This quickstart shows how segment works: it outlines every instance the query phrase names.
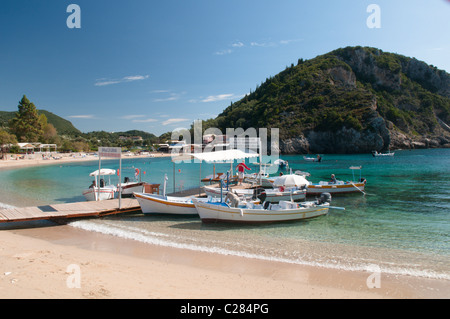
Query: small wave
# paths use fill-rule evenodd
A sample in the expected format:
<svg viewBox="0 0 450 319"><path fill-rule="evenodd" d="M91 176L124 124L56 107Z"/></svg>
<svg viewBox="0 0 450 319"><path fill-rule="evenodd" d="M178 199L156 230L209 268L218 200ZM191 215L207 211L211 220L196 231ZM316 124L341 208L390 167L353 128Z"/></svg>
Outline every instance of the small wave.
<svg viewBox="0 0 450 319"><path fill-rule="evenodd" d="M96 232L121 238L134 240L139 242L167 247L192 250L196 251L226 255L230 255L247 258L295 264L332 269L351 271L370 271L374 263L354 262L347 265L337 261L327 261L327 262L303 260L298 258L292 259L274 256L268 256L241 251L233 250L217 247L183 243L170 240L172 238L166 234L146 231L145 230L126 227L120 227L109 225L93 223L88 221L77 221L69 223L69 225L83 230ZM450 280L450 275L429 270L416 269L405 266L401 267L397 265L379 266L382 273L394 275L403 275L433 279Z"/></svg>

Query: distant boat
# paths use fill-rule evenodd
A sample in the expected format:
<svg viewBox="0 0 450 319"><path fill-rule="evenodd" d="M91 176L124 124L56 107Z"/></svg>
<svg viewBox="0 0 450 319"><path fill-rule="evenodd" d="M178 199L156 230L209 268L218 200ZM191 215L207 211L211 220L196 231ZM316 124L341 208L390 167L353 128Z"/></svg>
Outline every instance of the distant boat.
<svg viewBox="0 0 450 319"><path fill-rule="evenodd" d="M282 160L283 159L278 159L274 161L274 164L279 166L280 169L287 169L289 166L288 161Z"/></svg>
<svg viewBox="0 0 450 319"><path fill-rule="evenodd" d="M394 152L390 152L390 151L386 153L380 153L377 151L372 151L373 158L374 157L381 157L390 156L394 156L395 153Z"/></svg>
<svg viewBox="0 0 450 319"><path fill-rule="evenodd" d="M320 155L317 155L317 157L307 157L305 156L303 157L305 161L316 162L321 162L322 158Z"/></svg>

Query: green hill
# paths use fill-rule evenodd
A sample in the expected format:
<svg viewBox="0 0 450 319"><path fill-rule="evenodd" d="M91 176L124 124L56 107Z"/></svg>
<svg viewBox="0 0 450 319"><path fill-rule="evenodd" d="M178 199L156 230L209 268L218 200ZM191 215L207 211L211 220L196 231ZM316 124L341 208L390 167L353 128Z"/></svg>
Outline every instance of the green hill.
<svg viewBox="0 0 450 319"><path fill-rule="evenodd" d="M450 123L450 77L448 73L415 59L369 47L347 47L330 52L307 61L299 60L297 65L292 65L276 75L267 79L253 92L226 108L217 118L206 121L203 128L218 127L224 132L227 127L280 128L280 150L285 153L355 153L392 148L441 147L450 145L450 133L445 123Z"/></svg>
<svg viewBox="0 0 450 319"><path fill-rule="evenodd" d="M82 134L77 128L75 128L71 122L56 115L55 114L45 110L38 110L38 114L44 114L47 118L48 123L51 123L56 129L59 135L78 136ZM14 117L16 112L12 111L13 112L0 111L0 128L2 127L6 128L10 119Z"/></svg>

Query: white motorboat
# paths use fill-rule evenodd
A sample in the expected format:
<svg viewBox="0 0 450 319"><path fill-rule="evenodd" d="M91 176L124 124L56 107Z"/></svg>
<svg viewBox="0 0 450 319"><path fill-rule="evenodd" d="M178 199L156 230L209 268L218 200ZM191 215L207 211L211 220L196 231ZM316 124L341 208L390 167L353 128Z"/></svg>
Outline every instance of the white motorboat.
<svg viewBox="0 0 450 319"><path fill-rule="evenodd" d="M282 200L291 200L298 201L306 199L306 189L300 189L292 187L293 188L278 188L264 189L266 196L266 201L276 203ZM207 196L211 196L217 198L221 196L225 197L228 193L228 190L219 187L215 187L203 186L204 189ZM240 188L231 188L232 192L237 194L239 196L248 199L255 198L256 194L256 189Z"/></svg>
<svg viewBox="0 0 450 319"><path fill-rule="evenodd" d="M121 187L121 191L122 197L128 197L133 196L133 193L138 192L143 192L144 190L144 185L147 183L143 182L136 182L130 181L125 179L123 183L119 184L118 187Z"/></svg>
<svg viewBox="0 0 450 319"><path fill-rule="evenodd" d="M276 203L280 201L298 201L306 199L306 188L309 183L303 176L292 174L287 175L284 175L274 178L271 184L273 188L268 188L263 190L266 196L265 201L273 203ZM256 199L256 191L259 189L253 188L232 188L232 192L236 193L237 195L248 199L251 198ZM226 196L228 192L227 190L219 187L211 187L205 186L204 188L206 195L215 197Z"/></svg>
<svg viewBox="0 0 450 319"><path fill-rule="evenodd" d="M287 221L300 220L312 218L327 214L330 207L331 195L328 197L323 193L317 202L307 202L297 203L289 201L281 201L277 204L273 204L266 202L263 204L256 204L251 202L239 203L232 205L222 202L205 202L193 199L194 204L203 223L220 222L249 223L267 223Z"/></svg>
<svg viewBox="0 0 450 319"><path fill-rule="evenodd" d="M117 190L116 186L112 185L109 179L109 183L106 183L104 179L99 177L104 176L108 176L115 175L116 171L112 169L101 169L100 172L97 170L89 174L89 176L94 176L95 178L91 186L87 189L82 192L83 195L87 201L93 201L113 199Z"/></svg>
<svg viewBox="0 0 450 319"><path fill-rule="evenodd" d="M137 168L135 168L135 181L131 181L129 177L125 177L123 183L121 183L117 186L118 188L118 192L121 191L122 198L123 197L132 197L134 192L138 192L140 193L144 192L144 188L145 182L140 181L140 170Z"/></svg>
<svg viewBox="0 0 450 319"><path fill-rule="evenodd" d="M377 151L373 151L372 154L373 157L390 157L394 156L395 153L393 152L381 153Z"/></svg>
<svg viewBox="0 0 450 319"><path fill-rule="evenodd" d="M349 168L352 170L353 180L355 180L354 171L358 169L360 173L360 177L358 181L344 181L340 180L332 181L321 181L318 183L309 183L307 190L307 195L317 195L326 192L334 195L337 194L355 193L360 192L364 194L364 190L366 183L366 179L361 177L361 166L353 166Z"/></svg>
<svg viewBox="0 0 450 319"><path fill-rule="evenodd" d="M325 192L333 194L339 194L352 193L363 192L366 184L365 179L363 182L337 181L336 183L332 182L320 181L319 183L315 183L308 185L307 191L307 195L317 195Z"/></svg>
<svg viewBox="0 0 450 319"><path fill-rule="evenodd" d="M316 162L321 162L322 158L320 155L317 155L317 157L309 157L303 156L303 157L305 161Z"/></svg>
<svg viewBox="0 0 450 319"><path fill-rule="evenodd" d="M189 215L197 215L197 211L192 201L192 196L181 197L171 196L166 196L167 173L165 175L164 179L163 194L161 195L157 194L153 194L138 192L133 193L139 204L143 213L148 214L152 213L161 214ZM206 198L198 199L204 201L209 200Z"/></svg>
<svg viewBox="0 0 450 319"><path fill-rule="evenodd" d="M289 168L289 164L288 161L280 159L278 159L274 161L274 165L278 165L279 167L279 169L287 169Z"/></svg>
<svg viewBox="0 0 450 319"><path fill-rule="evenodd" d="M141 209L144 214L153 213L166 214L189 215L197 215L197 211L192 201L192 197L179 197L169 196L154 194L138 193L134 193L134 195L140 205Z"/></svg>
<svg viewBox="0 0 450 319"><path fill-rule="evenodd" d="M212 203L221 201L219 198L214 198L210 197L206 198L198 198L194 196L180 197L160 195L155 194L139 193L134 193L134 195L140 205L141 209L144 214L164 214L187 215L196 215L198 214L193 201L194 199L201 202L210 202ZM255 203L260 203L259 199L252 202Z"/></svg>

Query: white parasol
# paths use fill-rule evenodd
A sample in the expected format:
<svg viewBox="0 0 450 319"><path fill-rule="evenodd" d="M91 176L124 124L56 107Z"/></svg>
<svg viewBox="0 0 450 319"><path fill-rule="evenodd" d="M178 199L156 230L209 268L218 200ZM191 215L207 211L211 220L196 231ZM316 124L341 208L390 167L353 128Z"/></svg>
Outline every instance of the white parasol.
<svg viewBox="0 0 450 319"><path fill-rule="evenodd" d="M307 180L302 176L293 174L287 174L289 175L284 175L276 178L273 183L274 186L293 187L301 187L307 185L309 185L309 181Z"/></svg>

